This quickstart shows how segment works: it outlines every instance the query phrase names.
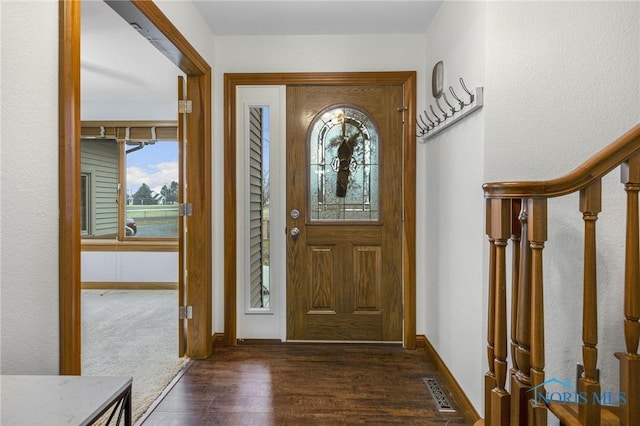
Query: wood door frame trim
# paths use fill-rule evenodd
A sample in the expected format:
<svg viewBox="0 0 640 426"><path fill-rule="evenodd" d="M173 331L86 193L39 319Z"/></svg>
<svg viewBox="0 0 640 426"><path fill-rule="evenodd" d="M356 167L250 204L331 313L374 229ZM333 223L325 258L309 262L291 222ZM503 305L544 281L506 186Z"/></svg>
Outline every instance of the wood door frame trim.
<svg viewBox="0 0 640 426"><path fill-rule="evenodd" d="M189 224L194 231L187 243L186 250L194 255L189 263L191 280L187 296L192 302L194 314L190 333L194 340L189 356L196 358L209 356L211 349L211 200L211 68L172 23L152 1L132 0L125 2L108 2L123 17L133 15L137 17L136 22L154 35L154 40L163 45L163 53L186 74L190 85L195 86L192 93L198 96L192 100L194 113L189 116L190 140L199 142L187 154L190 167L187 179L200 182L196 185L190 185L187 191L188 199L202 200L202 205L194 206L194 217L189 218ZM64 0L59 2L59 208L59 366L60 374L71 375L81 374L81 273L80 256L81 246L79 212L80 184L80 41L81 33L80 0Z"/></svg>
<svg viewBox="0 0 640 426"><path fill-rule="evenodd" d="M403 84L405 105L405 113L403 143L403 197L404 201L403 242L403 346L413 350L416 346L416 196L416 71L411 71L385 72L317 73L225 73L224 78L224 245L224 339L226 345L235 345L237 340L237 291L236 287L237 275L236 267L237 255L236 229L237 225L236 208L237 199L236 188L236 120L235 116L236 104L236 87L242 85L345 85L368 84Z"/></svg>

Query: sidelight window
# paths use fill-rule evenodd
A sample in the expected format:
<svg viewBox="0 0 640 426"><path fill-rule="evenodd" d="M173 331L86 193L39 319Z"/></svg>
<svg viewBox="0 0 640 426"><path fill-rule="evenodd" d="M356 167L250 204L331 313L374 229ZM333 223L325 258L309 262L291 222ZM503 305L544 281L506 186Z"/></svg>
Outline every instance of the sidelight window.
<svg viewBox="0 0 640 426"><path fill-rule="evenodd" d="M249 214L250 272L250 309L270 308L269 262L270 256L270 224L269 217L270 195L269 160L269 107L249 107L249 114Z"/></svg>

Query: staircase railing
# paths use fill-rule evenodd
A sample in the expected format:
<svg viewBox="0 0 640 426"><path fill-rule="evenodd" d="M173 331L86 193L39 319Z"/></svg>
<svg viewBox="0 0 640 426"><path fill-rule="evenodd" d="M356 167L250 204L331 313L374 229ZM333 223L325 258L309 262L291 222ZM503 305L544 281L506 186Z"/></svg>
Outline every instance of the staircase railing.
<svg viewBox="0 0 640 426"><path fill-rule="evenodd" d="M488 333L487 338L488 370L485 376L485 419L480 421L487 425L547 425L548 409L564 424L595 425L605 424L640 425L640 357L638 350L640 339L640 235L638 196L640 189L640 125L638 125L565 176L553 180L537 181L488 183L483 186L486 200L486 231L489 243ZM584 250L582 348L584 371L579 380L577 391L587 399L573 405L554 403L545 397L544 300L543 250L547 239L547 202L549 198L563 196L579 192L579 207L584 223ZM603 407L597 397L600 393L600 383L597 371L598 343L597 327L596 224L601 208L601 179L620 165L621 179L627 195L625 264L624 281L623 322L625 342L624 352L615 353L620 363L620 393L626 400L614 410ZM507 334L507 246L512 243L511 275L511 314L509 344ZM512 369L508 369L508 356L511 360Z"/></svg>

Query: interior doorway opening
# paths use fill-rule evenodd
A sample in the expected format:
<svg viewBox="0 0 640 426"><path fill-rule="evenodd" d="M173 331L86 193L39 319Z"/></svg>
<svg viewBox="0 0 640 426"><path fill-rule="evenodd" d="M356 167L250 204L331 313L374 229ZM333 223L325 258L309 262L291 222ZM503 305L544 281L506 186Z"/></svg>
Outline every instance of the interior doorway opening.
<svg viewBox="0 0 640 426"><path fill-rule="evenodd" d="M191 209L192 216L184 219L193 235L189 240L178 242L185 247L178 250L195 254L185 258L185 267L192 277L186 291L185 301L192 304L193 313L186 335L188 344L186 354L191 358L205 358L211 353L211 119L211 68L153 2L108 2L128 22L138 22L141 31L155 34L148 39L162 48L162 52L185 73L188 85L184 96L191 99L191 113L186 117L184 130L191 142L186 159L190 166L185 174L191 183L184 197L203 201ZM80 156L80 73L81 1L66 0L59 3L60 28L59 45L59 115L60 119L59 170L60 237L59 254L60 370L61 374L81 375L81 244L80 195L81 179Z"/></svg>
<svg viewBox="0 0 640 426"><path fill-rule="evenodd" d="M177 107L176 76L184 74L135 30L105 2L81 1L82 39L81 62L81 131L80 138L81 195L80 214L82 219L81 270L81 374L87 376L107 376L132 377L135 384L132 390L132 419L139 419L189 360L180 350L182 334L177 326L180 285L179 240L183 218L178 215L184 168ZM156 73L164 76L162 87L150 89L154 96L162 96L172 102L161 102L154 108L145 93L135 90L136 83L143 80L148 64L155 64ZM111 37L99 37L105 30ZM126 58L126 68L120 63Z"/></svg>

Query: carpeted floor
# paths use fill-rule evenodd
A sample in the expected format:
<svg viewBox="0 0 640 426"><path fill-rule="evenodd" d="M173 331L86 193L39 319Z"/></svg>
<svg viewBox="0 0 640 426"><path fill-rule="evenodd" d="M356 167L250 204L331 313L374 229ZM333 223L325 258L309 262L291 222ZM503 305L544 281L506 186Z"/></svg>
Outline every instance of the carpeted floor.
<svg viewBox="0 0 640 426"><path fill-rule="evenodd" d="M139 418L177 374L188 360L178 357L177 317L177 290L82 290L82 374L86 376L133 376L133 389L132 408L134 421Z"/></svg>

